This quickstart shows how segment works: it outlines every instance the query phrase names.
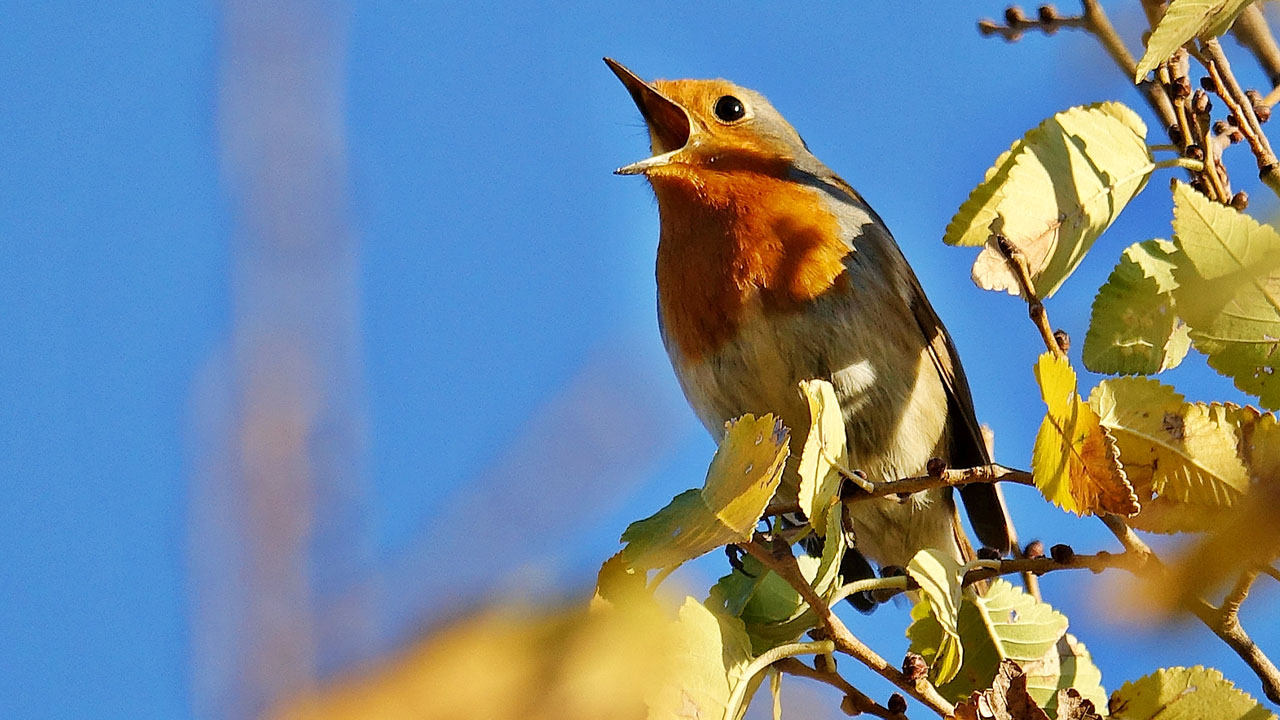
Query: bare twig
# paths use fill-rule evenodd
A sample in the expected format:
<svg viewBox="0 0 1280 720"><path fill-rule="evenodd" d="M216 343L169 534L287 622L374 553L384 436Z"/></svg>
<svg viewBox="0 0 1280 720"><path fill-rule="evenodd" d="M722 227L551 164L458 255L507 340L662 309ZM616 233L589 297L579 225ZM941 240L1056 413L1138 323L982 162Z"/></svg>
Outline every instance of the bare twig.
<svg viewBox="0 0 1280 720"><path fill-rule="evenodd" d="M1280 569L1270 565L1266 565L1262 567L1262 572L1267 575L1280 582Z"/></svg>
<svg viewBox="0 0 1280 720"><path fill-rule="evenodd" d="M1267 75L1273 87L1280 86L1280 49L1260 7L1250 3L1236 20L1232 27L1231 32L1236 38L1256 59L1263 70Z"/></svg>
<svg viewBox="0 0 1280 720"><path fill-rule="evenodd" d="M1005 259L1018 282L1022 296L1028 304L1028 313L1041 335L1047 349L1059 357L1065 357L1066 353L1060 345L1048 320L1047 312L1035 292L1031 282L1029 269L1021 251L1002 235L994 235L996 246Z"/></svg>
<svg viewBox="0 0 1280 720"><path fill-rule="evenodd" d="M1136 74L1137 64L1097 0L1081 0L1086 22L1085 30L1095 36L1126 78L1133 78ZM1161 83L1143 80L1139 86L1152 110L1159 118L1167 130L1177 123L1171 100Z"/></svg>
<svg viewBox="0 0 1280 720"><path fill-rule="evenodd" d="M790 584L812 609L838 650L853 657L943 717L954 712L954 706L939 694L936 688L926 680L914 682L853 635L803 576L789 546L784 544L776 545L758 532L752 542L742 545L743 549Z"/></svg>
<svg viewBox="0 0 1280 720"><path fill-rule="evenodd" d="M1017 41L1026 31L1038 31L1050 36L1064 28L1085 28L1086 19L1081 16L1060 16L1054 6L1046 4L1041 6L1035 18L1026 16L1019 6L1010 6L1005 13L1005 24L987 19L979 20L978 25L979 32L985 36L997 35L1010 42Z"/></svg>
<svg viewBox="0 0 1280 720"><path fill-rule="evenodd" d="M905 715L894 713L861 692L835 671L824 671L810 666L795 658L787 658L774 663L773 667L784 673L823 682L834 687L843 693L846 713L855 714L866 713L884 720L905 720Z"/></svg>
<svg viewBox="0 0 1280 720"><path fill-rule="evenodd" d="M1219 42L1216 38L1200 41L1200 50L1217 92L1237 120L1237 126L1248 142L1257 162L1260 179L1280 196L1280 165L1261 126L1252 102L1235 78Z"/></svg>
<svg viewBox="0 0 1280 720"><path fill-rule="evenodd" d="M947 487L956 487L977 483L1010 482L1026 485L1034 485L1031 473L994 464L962 469L948 469L937 475L927 475L882 482L872 481L846 469L840 471L852 480L856 477L855 482L846 483L842 490L841 499L847 504L882 497L910 494L924 490ZM774 503L769 504L764 513L765 517L802 512L798 503Z"/></svg>
<svg viewBox="0 0 1280 720"><path fill-rule="evenodd" d="M1255 643L1239 622L1239 609L1259 573L1256 569L1243 573L1224 600L1220 609L1198 598L1189 604L1189 609L1220 638L1252 669L1262 682L1264 694L1274 703L1280 704L1280 670Z"/></svg>

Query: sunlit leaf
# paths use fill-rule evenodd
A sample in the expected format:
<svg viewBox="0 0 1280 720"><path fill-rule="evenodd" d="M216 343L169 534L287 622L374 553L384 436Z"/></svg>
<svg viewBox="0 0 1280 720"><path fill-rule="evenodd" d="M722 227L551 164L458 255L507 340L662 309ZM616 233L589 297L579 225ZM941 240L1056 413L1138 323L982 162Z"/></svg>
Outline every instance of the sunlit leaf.
<svg viewBox="0 0 1280 720"><path fill-rule="evenodd" d="M1238 388L1259 397L1263 406L1272 409L1280 408L1280 233L1227 206L1213 202L1180 181L1174 185L1174 237L1179 248L1174 273L1178 285L1173 291L1178 313L1189 326L1193 346L1208 355L1210 365L1233 380Z"/></svg>
<svg viewBox="0 0 1280 720"><path fill-rule="evenodd" d="M1054 709L1057 720L1103 720L1099 709L1105 707L1105 695L1103 695L1103 703L1099 704L1090 699L1083 696L1074 688L1066 688L1058 692Z"/></svg>
<svg viewBox="0 0 1280 720"><path fill-rule="evenodd" d="M1035 440L1032 459L1033 479L1046 498L1063 509L1080 515L1107 512L1130 516L1139 509L1138 501L1120 465L1114 440L1100 424L1097 414L1081 399L1076 390L1076 376L1066 359L1045 352L1039 359L1035 370L1043 399L1048 409Z"/></svg>
<svg viewBox="0 0 1280 720"><path fill-rule="evenodd" d="M755 652L759 653L780 644L793 641L818 624L816 615L788 582L763 566L752 556L743 557L742 567L721 578L711 589L707 604L729 615L738 617L744 622ZM839 569L846 547L844 533L840 532L841 513L829 512L822 556L816 558L802 553L796 559L802 574L823 599L830 599L841 584Z"/></svg>
<svg viewBox="0 0 1280 720"><path fill-rule="evenodd" d="M798 500L801 508L816 529L825 534L827 510L839 490L842 478L841 468L847 466L848 456L846 442L846 435L840 403L830 382L819 379L801 381L800 386L807 401L810 413L810 428L799 459L798 470L800 479Z"/></svg>
<svg viewBox="0 0 1280 720"><path fill-rule="evenodd" d="M952 701L963 699L973 692L990 686L1002 659L1012 659L1024 664L1042 660L1047 653L1054 652L1068 625L1066 617L1002 579L994 579L984 597L964 596L959 613L958 629L964 648L963 663L952 680L939 686L939 692ZM907 631L911 651L920 654L930 664L937 658L945 636L926 599L922 596L911 612L912 622ZM1039 677L1034 692L1041 702L1048 702L1056 692L1045 677Z"/></svg>
<svg viewBox="0 0 1280 720"><path fill-rule="evenodd" d="M703 489L686 491L675 497L670 504L651 517L633 523L623 532L621 557L628 567L638 570L673 567L723 545L750 540L754 529L778 485L788 452L788 431L771 414L758 418L746 415L729 423L724 437L713 459Z"/></svg>
<svg viewBox="0 0 1280 720"><path fill-rule="evenodd" d="M1177 366L1186 355L1191 343L1186 326L1176 314L1173 305L1172 289L1176 286L1172 271L1175 263L1169 257L1177 250L1171 242L1158 239L1134 244L1125 250L1119 262L1095 298L1082 356L1085 366L1094 372L1116 374L1152 374Z"/></svg>
<svg viewBox="0 0 1280 720"><path fill-rule="evenodd" d="M1251 406L1236 410L1235 421L1240 430L1241 440L1242 456L1251 478L1254 482L1266 485L1280 485L1280 422L1274 414L1261 412Z"/></svg>
<svg viewBox="0 0 1280 720"><path fill-rule="evenodd" d="M1190 668L1177 667L1159 670L1136 681L1127 683L1111 695L1108 714L1115 720L1253 720L1267 720L1277 717L1245 692L1238 689L1217 670L1197 666Z"/></svg>
<svg viewBox="0 0 1280 720"><path fill-rule="evenodd" d="M994 229L1008 238L1028 262L1034 291L1041 299L1049 297L1073 271L1097 237L1108 228L1128 202L1143 188L1155 165L1145 142L1146 128L1134 111L1119 103L1110 102L1072 108L1057 114L1033 129L1000 158L962 206L945 231L944 242L959 245L986 245L973 265L974 282L986 289L1019 293L1018 284L999 251L988 243Z"/></svg>
<svg viewBox="0 0 1280 720"><path fill-rule="evenodd" d="M1173 388L1150 378L1129 377L1102 381L1090 395L1089 402L1115 440L1124 470L1142 505L1142 511L1128 521L1136 528L1160 532L1189 532L1212 528L1223 510L1234 505L1249 488L1249 477L1239 454L1239 438L1235 422L1226 406L1187 402Z"/></svg>
<svg viewBox="0 0 1280 720"><path fill-rule="evenodd" d="M906 568L907 574L920 586L920 601L924 603L942 632L938 647L930 665L930 680L937 684L945 684L954 678L963 660L963 654L958 627L962 588L963 573L961 564L949 554L933 549L922 549L910 560Z"/></svg>
<svg viewBox="0 0 1280 720"><path fill-rule="evenodd" d="M1101 684L1102 677L1085 645L1069 633L1065 633L1040 659L1020 662L1027 675L1028 691L1048 711L1055 712L1060 701L1062 690L1073 689L1078 697L1090 701L1095 708L1105 708L1108 697Z"/></svg>
<svg viewBox="0 0 1280 720"><path fill-rule="evenodd" d="M1137 66L1134 83L1141 82L1144 77L1161 63L1169 59L1179 47L1196 37L1209 38L1218 36L1226 32L1238 16L1253 0L1171 0L1163 16L1148 40L1146 51Z"/></svg>

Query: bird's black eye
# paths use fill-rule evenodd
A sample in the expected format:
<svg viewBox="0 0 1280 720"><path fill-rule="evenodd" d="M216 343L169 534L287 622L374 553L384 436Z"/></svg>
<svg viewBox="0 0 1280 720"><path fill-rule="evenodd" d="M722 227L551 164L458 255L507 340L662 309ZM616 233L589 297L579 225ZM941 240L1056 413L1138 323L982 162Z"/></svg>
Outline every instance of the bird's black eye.
<svg viewBox="0 0 1280 720"><path fill-rule="evenodd" d="M714 109L714 113L721 121L728 122L733 122L743 118L746 112L743 103L736 97L730 95L726 95L719 98L716 103Z"/></svg>

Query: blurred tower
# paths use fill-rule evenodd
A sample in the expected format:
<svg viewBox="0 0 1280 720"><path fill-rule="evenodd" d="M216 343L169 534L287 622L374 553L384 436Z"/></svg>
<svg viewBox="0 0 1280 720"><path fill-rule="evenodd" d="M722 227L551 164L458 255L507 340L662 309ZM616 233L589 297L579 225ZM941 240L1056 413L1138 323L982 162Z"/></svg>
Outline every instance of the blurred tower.
<svg viewBox="0 0 1280 720"><path fill-rule="evenodd" d="M196 389L191 526L191 568L193 691L199 718L249 718L293 693L312 688L320 677L367 655L373 639L372 589L368 584L373 548L367 522L364 394L360 358L357 243L347 218L343 91L346 7L324 0L223 1L217 103L219 152L230 213L231 331L226 348L210 362Z"/></svg>

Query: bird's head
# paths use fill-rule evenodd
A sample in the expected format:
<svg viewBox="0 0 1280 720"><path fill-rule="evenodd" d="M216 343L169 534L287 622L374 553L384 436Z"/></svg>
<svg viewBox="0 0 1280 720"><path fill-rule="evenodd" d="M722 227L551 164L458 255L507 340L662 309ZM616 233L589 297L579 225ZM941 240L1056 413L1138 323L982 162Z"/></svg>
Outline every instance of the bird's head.
<svg viewBox="0 0 1280 720"><path fill-rule="evenodd" d="M723 80L659 80L648 83L615 60L603 58L628 90L646 122L650 133L652 157L617 169L618 174L644 174L652 179L674 173L751 171L784 176L791 168L816 162L797 132L759 93Z"/></svg>

